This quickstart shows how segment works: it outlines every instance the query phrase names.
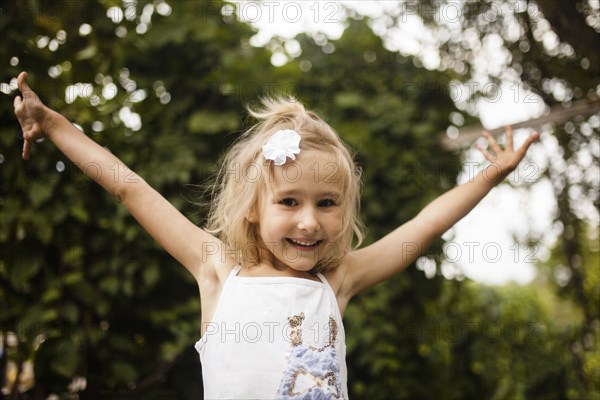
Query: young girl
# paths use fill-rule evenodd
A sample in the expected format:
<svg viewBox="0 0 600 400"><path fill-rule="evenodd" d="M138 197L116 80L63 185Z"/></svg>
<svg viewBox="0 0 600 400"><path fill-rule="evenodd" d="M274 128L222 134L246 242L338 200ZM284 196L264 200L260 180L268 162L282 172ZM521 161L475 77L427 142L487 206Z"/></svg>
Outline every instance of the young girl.
<svg viewBox="0 0 600 400"><path fill-rule="evenodd" d="M95 163L90 176L124 204L141 225L194 276L200 289L202 314L201 337L196 344L203 367L203 379L206 398L347 398L344 331L342 316L350 299L358 293L391 277L409 265L436 239L463 217L498 183L514 170L538 135L532 134L517 151L513 150L512 129L506 128L506 147L502 149L490 134L484 132L493 153L480 149L490 164L478 176L437 198L412 219L372 245L357 250L363 235L358 215L359 205L360 173L347 149L330 126L293 99L264 100L262 109L248 111L260 122L242 135L227 154L217 181L207 229L200 229L189 221L141 178L129 171L123 163L76 128L62 116L43 105L26 83L26 72L18 76L18 86L23 98L15 97L14 108L22 128L24 137L23 158L28 160L33 140L46 137L79 167ZM115 181L114 165L119 167L126 180Z"/></svg>

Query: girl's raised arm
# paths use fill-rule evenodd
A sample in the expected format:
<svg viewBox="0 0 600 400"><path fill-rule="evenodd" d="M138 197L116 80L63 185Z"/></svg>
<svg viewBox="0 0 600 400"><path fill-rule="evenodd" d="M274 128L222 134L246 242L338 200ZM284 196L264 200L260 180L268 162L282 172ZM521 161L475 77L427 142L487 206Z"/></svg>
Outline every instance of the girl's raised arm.
<svg viewBox="0 0 600 400"><path fill-rule="evenodd" d="M27 74L23 71L17 78L18 87L24 98L17 96L14 101L14 109L23 131L24 143L22 156L26 161L29 157L31 143L39 138L46 137L51 141L80 169L123 203L135 218L154 239L193 274L198 281L201 266L211 261L203 250L219 248L219 240L195 225L185 217L140 177L127 168L125 164L111 153L95 142L74 126L61 115L45 106L26 83Z"/></svg>
<svg viewBox="0 0 600 400"><path fill-rule="evenodd" d="M456 187L432 201L418 215L372 245L356 251L348 256L348 269L345 280L347 284L346 291L350 297L373 285L388 279L405 268L418 258L434 240L438 238L472 210L494 186L503 181L508 174L515 169L524 156L528 148L540 135L535 131L516 152L513 148L512 128L506 127L506 146L503 150L488 132L483 133L490 145L494 155L482 148L478 147L490 164L479 174L468 182Z"/></svg>

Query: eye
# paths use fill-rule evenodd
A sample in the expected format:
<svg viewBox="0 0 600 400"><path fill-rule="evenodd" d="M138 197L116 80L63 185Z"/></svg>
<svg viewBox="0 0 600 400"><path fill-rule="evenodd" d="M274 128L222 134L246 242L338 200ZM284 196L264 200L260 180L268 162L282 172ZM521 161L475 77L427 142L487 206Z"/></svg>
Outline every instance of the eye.
<svg viewBox="0 0 600 400"><path fill-rule="evenodd" d="M329 207L334 206L337 204L331 199L326 199L319 201L318 206L321 207Z"/></svg>
<svg viewBox="0 0 600 400"><path fill-rule="evenodd" d="M287 206L293 206L297 205L297 201L291 198L285 198L281 200L280 199L279 204L281 204Z"/></svg>

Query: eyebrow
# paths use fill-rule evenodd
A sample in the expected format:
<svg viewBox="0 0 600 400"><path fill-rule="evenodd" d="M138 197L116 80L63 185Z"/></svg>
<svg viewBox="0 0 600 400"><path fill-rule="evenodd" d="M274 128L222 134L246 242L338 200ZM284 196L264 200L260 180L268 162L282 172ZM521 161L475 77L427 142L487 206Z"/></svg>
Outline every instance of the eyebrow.
<svg viewBox="0 0 600 400"><path fill-rule="evenodd" d="M297 190L293 189L294 190L285 190L279 191L275 190L274 193L277 197L281 197L290 196L300 195L304 193L304 191ZM341 192L335 191L323 191L325 192L321 192L317 193L317 197L341 197Z"/></svg>

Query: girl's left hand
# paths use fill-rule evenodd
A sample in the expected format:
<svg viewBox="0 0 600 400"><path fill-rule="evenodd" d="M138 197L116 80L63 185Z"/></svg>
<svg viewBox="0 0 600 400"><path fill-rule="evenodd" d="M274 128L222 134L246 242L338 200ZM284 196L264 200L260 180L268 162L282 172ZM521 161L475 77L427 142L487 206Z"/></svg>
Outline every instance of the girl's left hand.
<svg viewBox="0 0 600 400"><path fill-rule="evenodd" d="M41 101L38 96L29 86L26 81L28 76L27 72L21 72L17 79L17 84L22 96L16 96L14 100L14 111L21 126L24 141L22 153L22 159L28 160L32 143L46 135L45 128L45 120L49 113L47 108Z"/></svg>
<svg viewBox="0 0 600 400"><path fill-rule="evenodd" d="M539 132L535 132L527 138L527 139L519 149L515 151L513 147L513 133L511 125L505 128L506 140L506 145L504 149L500 146L492 135L485 130L482 134L488 141L493 154L477 143L476 147L492 165L497 171L497 173L491 174L487 174L488 178L493 178L493 183L496 184L504 180L509 173L516 169L516 168L525 155L530 145L539 138Z"/></svg>

